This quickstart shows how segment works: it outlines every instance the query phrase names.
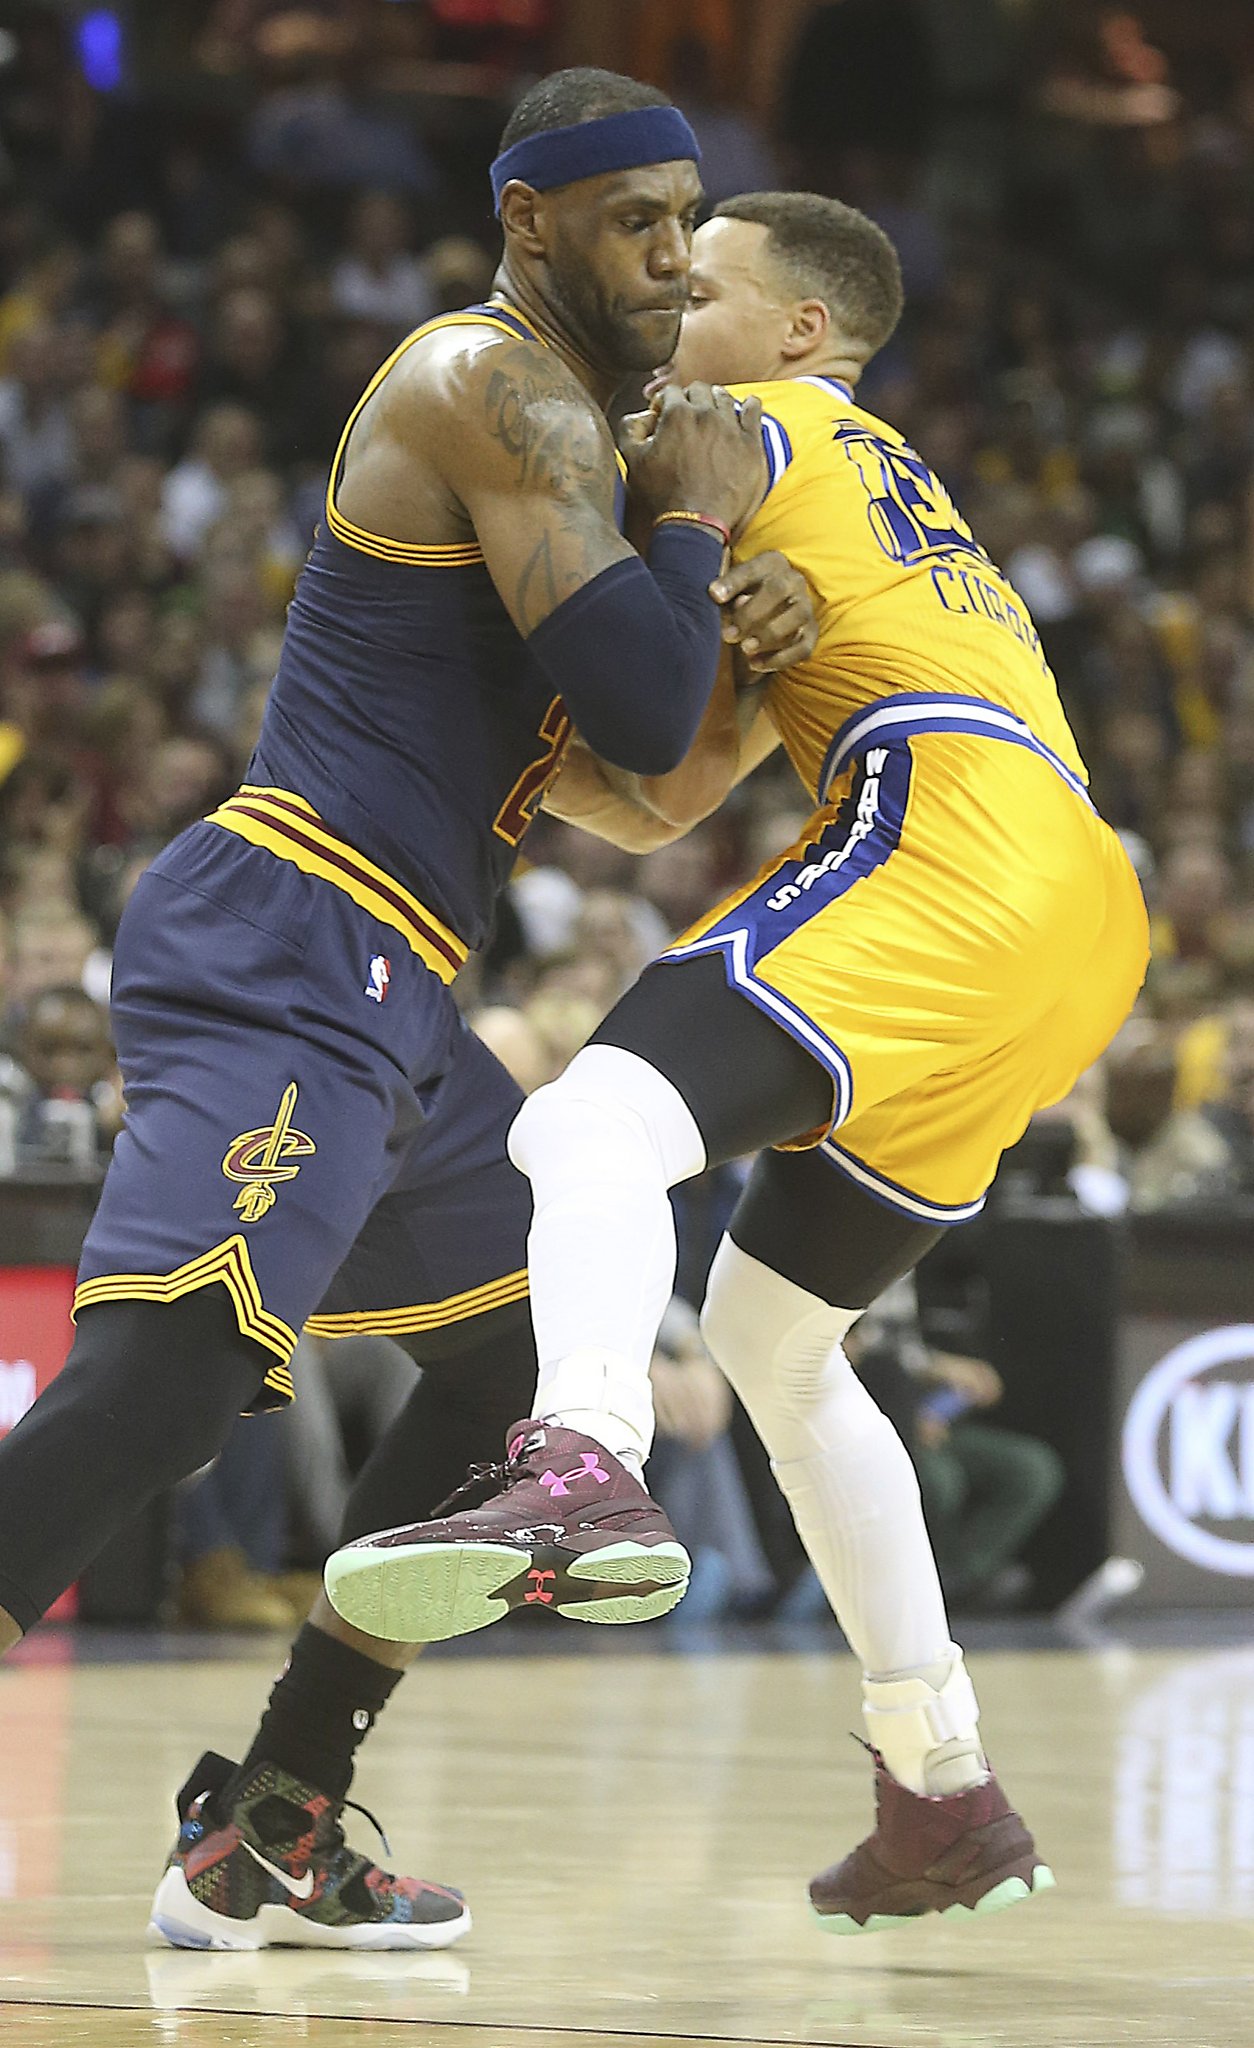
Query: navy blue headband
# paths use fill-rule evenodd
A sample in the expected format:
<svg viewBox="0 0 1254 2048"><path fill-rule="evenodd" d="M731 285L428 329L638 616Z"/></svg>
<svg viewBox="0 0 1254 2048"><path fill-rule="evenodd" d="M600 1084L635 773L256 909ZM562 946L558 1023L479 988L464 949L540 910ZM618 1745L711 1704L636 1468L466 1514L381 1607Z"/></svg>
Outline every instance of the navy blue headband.
<svg viewBox="0 0 1254 2048"><path fill-rule="evenodd" d="M695 134L678 107L659 106L613 114L579 124L540 132L522 140L500 154L490 167L495 209L499 213L502 189L509 180L518 179L538 190L547 190L592 177L644 165L686 159L699 163L701 153Z"/></svg>

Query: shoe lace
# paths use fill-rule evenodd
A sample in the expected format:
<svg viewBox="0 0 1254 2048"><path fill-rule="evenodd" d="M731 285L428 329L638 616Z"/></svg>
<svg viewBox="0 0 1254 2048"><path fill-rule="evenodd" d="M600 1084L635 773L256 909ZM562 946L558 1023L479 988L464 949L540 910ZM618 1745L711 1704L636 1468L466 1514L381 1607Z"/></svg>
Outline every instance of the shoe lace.
<svg viewBox="0 0 1254 2048"><path fill-rule="evenodd" d="M339 1805L336 1818L331 1822L326 1832L326 1843L331 1852L337 1854L346 1847L345 1833L338 1817L344 1811L350 1809L363 1815L375 1830L383 1846L384 1851L390 1860L392 1853L389 1840L382 1825L373 1813L361 1803L345 1798Z"/></svg>
<svg viewBox="0 0 1254 2048"><path fill-rule="evenodd" d="M433 1509L430 1519L438 1519L467 1496L481 1488L492 1494L507 1491L529 1476L520 1455L502 1461L472 1464L468 1469L467 1479Z"/></svg>

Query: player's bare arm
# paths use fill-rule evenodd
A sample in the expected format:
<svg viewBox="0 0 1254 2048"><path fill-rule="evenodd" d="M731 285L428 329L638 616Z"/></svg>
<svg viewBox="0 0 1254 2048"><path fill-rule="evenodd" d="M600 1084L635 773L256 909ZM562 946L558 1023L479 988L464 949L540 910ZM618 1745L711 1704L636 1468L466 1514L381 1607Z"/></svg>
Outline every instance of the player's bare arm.
<svg viewBox="0 0 1254 2048"><path fill-rule="evenodd" d="M545 812L630 852L641 855L682 837L718 809L724 798L780 745L779 736L764 706L765 683L737 689L733 660L728 655L720 666L720 674L693 746L679 767L666 776L640 778L601 762L577 737L568 748L560 773L543 800Z"/></svg>
<svg viewBox="0 0 1254 2048"><path fill-rule="evenodd" d="M612 564L632 560L636 554L616 527L614 505L616 470L613 440L603 415L560 357L536 344L519 343L490 348L471 366L458 408L457 433L449 439L442 460L444 476L465 510L502 600L518 630L528 636L566 600Z"/></svg>

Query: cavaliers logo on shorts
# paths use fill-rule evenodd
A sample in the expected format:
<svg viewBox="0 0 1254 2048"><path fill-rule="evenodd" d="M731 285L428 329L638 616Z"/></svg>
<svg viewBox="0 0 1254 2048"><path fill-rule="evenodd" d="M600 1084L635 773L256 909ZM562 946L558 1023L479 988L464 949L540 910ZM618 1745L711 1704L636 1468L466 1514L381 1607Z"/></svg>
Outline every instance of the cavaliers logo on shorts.
<svg viewBox="0 0 1254 2048"><path fill-rule="evenodd" d="M294 1179L300 1170L300 1161L316 1152L315 1142L291 1124L297 1099L297 1085L293 1080L284 1091L274 1123L247 1131L234 1138L222 1162L222 1170L227 1179L244 1184L233 1205L247 1225L265 1217L276 1201L275 1184Z"/></svg>

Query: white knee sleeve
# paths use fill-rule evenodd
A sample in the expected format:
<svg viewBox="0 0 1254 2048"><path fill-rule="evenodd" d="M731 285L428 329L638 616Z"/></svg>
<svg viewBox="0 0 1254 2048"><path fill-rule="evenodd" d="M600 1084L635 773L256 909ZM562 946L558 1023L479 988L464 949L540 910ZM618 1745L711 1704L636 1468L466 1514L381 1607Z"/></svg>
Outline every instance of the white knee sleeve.
<svg viewBox="0 0 1254 2048"><path fill-rule="evenodd" d="M764 1442L810 1558L864 1672L864 1708L871 1737L895 1775L916 1790L949 1790L974 1781L984 1768L975 1732L975 1695L949 1631L912 1463L896 1431L857 1378L840 1345L860 1311L831 1307L749 1256L725 1236L714 1262L701 1324L707 1346L735 1388Z"/></svg>
<svg viewBox="0 0 1254 2048"><path fill-rule="evenodd" d="M862 1401L870 1402L838 1347L862 1311L832 1307L747 1254L724 1235L712 1266L700 1322L704 1343L736 1391L775 1462L803 1456L818 1447L812 1426L826 1382L837 1395L843 1390L853 1391L850 1425L856 1432Z"/></svg>
<svg viewBox="0 0 1254 2048"><path fill-rule="evenodd" d="M641 1057L616 1047L596 1045L582 1049L559 1080L536 1091L521 1108L508 1137L509 1156L531 1180L535 1207L529 1245L531 1303L540 1367L535 1413L554 1416L604 1442L618 1456L624 1449L645 1457L652 1439L653 1417L648 1372L658 1327L674 1286L675 1244L668 1188L702 1171L706 1158L701 1134L684 1100L666 1078Z"/></svg>
<svg viewBox="0 0 1254 2048"><path fill-rule="evenodd" d="M660 1173L667 1188L702 1171L707 1163L703 1140L690 1110L673 1084L647 1061L634 1053L609 1045L589 1045L578 1052L560 1077L533 1092L519 1111L508 1134L508 1153L513 1163L533 1180L554 1167L554 1144L560 1127L562 1143L573 1153L586 1156L588 1145L578 1143L578 1132L595 1128L597 1145L604 1145L624 1169Z"/></svg>

